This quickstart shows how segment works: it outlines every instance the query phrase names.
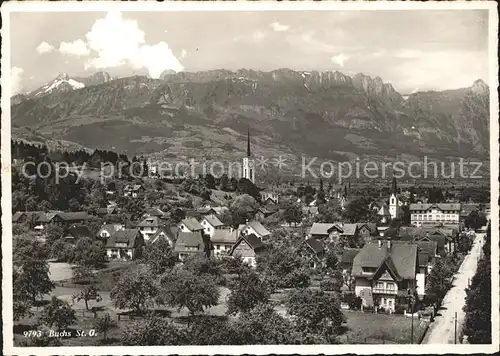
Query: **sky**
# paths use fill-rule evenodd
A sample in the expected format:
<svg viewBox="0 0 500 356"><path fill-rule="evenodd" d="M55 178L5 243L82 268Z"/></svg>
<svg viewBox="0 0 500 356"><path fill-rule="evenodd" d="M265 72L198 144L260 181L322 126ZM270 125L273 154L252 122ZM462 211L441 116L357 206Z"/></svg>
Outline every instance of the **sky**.
<svg viewBox="0 0 500 356"><path fill-rule="evenodd" d="M388 10L384 11L343 11L171 12L11 12L11 73L13 94L33 90L64 72L71 76L88 76L98 71L106 71L114 76L148 75L156 79L166 69L177 71L199 71L223 68L233 70L244 68L268 71L280 68L299 70L338 71L348 75L359 73L381 77L384 82L389 82L402 94L409 94L416 91L453 89L470 86L476 79L488 80L488 10Z"/></svg>

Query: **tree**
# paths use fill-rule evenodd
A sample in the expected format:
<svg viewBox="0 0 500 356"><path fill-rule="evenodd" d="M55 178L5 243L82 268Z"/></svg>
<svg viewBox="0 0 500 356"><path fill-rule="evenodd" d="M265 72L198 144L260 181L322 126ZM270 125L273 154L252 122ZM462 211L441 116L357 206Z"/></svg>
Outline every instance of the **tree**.
<svg viewBox="0 0 500 356"><path fill-rule="evenodd" d="M227 301L227 314L236 314L239 312L247 312L254 308L256 305L268 303L270 295L270 289L266 282L261 279L255 272L251 271L244 273L233 288L231 288L231 292Z"/></svg>
<svg viewBox="0 0 500 356"><path fill-rule="evenodd" d="M74 254L75 246L72 244L67 242L65 238L60 238L51 244L50 256L58 261L65 262L69 262L73 261L75 257Z"/></svg>
<svg viewBox="0 0 500 356"><path fill-rule="evenodd" d="M492 291L491 280L491 228L489 225L483 249L483 255L478 264L477 270L471 281L470 287L466 289L466 303L463 310L466 312L464 327L464 334L468 337L468 341L472 344L490 344L492 340L491 300L491 295Z"/></svg>
<svg viewBox="0 0 500 356"><path fill-rule="evenodd" d="M278 314L272 305L268 304L260 304L251 310L242 314L237 320L234 326L235 334L235 344L269 344L273 345L284 344L299 344L301 343L293 324L287 319Z"/></svg>
<svg viewBox="0 0 500 356"><path fill-rule="evenodd" d="M149 270L145 268L138 268L122 275L110 293L111 300L114 306L120 309L131 309L135 312L143 312L147 307L152 305L154 299L158 294L158 288Z"/></svg>
<svg viewBox="0 0 500 356"><path fill-rule="evenodd" d="M232 325L225 316L201 315L196 316L188 329L189 340L189 344L194 345L232 345L236 343L235 332L232 327Z"/></svg>
<svg viewBox="0 0 500 356"><path fill-rule="evenodd" d="M61 227L56 225L50 224L46 229L46 241L48 245L50 245L56 241L63 237L64 232L62 228Z"/></svg>
<svg viewBox="0 0 500 356"><path fill-rule="evenodd" d="M279 248L277 249L271 249L269 253L263 256L259 256L257 259L257 268L267 277L269 282L273 288L301 288L309 286L310 279L308 271L301 257L292 250L288 248Z"/></svg>
<svg viewBox="0 0 500 356"><path fill-rule="evenodd" d="M229 210L231 213L233 226L236 227L240 224L244 224L248 220L252 220L255 212L258 207L256 200L251 196L247 194L243 194L235 198L231 204Z"/></svg>
<svg viewBox="0 0 500 356"><path fill-rule="evenodd" d="M148 243L145 248L143 258L144 262L148 264L150 268L152 273L156 275L161 275L173 268L178 259L176 254L174 254L173 250L169 243L166 239L159 238L158 240L153 243Z"/></svg>
<svg viewBox="0 0 500 356"><path fill-rule="evenodd" d="M362 221L366 221L369 219L371 211L368 207L370 203L368 198L363 197L352 201L348 203L346 208L342 214L344 219L348 220L350 223L354 223Z"/></svg>
<svg viewBox="0 0 500 356"><path fill-rule="evenodd" d="M225 258L221 265L221 269L226 272L225 273L238 275L238 278L240 278L242 274L251 269L251 267L246 263L244 261L241 255L237 255L232 258Z"/></svg>
<svg viewBox="0 0 500 356"><path fill-rule="evenodd" d="M183 268L188 271L192 272L194 275L201 276L206 274L210 275L216 279L220 278L222 274L220 263L214 259L206 258L204 255L194 254L186 259L184 262Z"/></svg>
<svg viewBox="0 0 500 356"><path fill-rule="evenodd" d="M339 334L342 324L347 321L340 308L339 300L332 295L321 291L314 291L307 289L300 289L292 292L287 302L287 311L290 315L295 316L297 327L303 333L305 340L320 338L319 340L329 343L336 342L336 336Z"/></svg>
<svg viewBox="0 0 500 356"><path fill-rule="evenodd" d="M67 302L61 300L54 296L53 296L50 303L44 307L41 314L39 318L39 322L49 327L55 327L58 329L63 329L75 323L76 321L76 317L75 312L70 306Z"/></svg>
<svg viewBox="0 0 500 356"><path fill-rule="evenodd" d="M293 222L296 226L296 224L301 222L302 221L303 213L301 208L300 205L296 204L289 204L285 209L283 216L286 222L291 225Z"/></svg>
<svg viewBox="0 0 500 356"><path fill-rule="evenodd" d="M177 327L166 318L162 318L152 315L146 319L135 323L131 325L123 332L121 341L124 345L137 346L150 346L179 345L183 345L187 344L189 339L186 332L180 328Z"/></svg>
<svg viewBox="0 0 500 356"><path fill-rule="evenodd" d="M332 223L340 221L341 219L342 210L339 201L336 199L330 199L327 203L319 206L318 209L318 213L316 221L321 222L327 222Z"/></svg>
<svg viewBox="0 0 500 356"><path fill-rule="evenodd" d="M103 342L107 342L107 333L111 330L117 327L117 322L111 318L109 313L107 313L102 317L98 318L95 323L95 328L98 333L102 333L103 335Z"/></svg>
<svg viewBox="0 0 500 356"><path fill-rule="evenodd" d="M160 286L160 294L158 300L159 304L165 304L177 307L179 311L185 307L189 310L191 316L203 312L205 308L217 305L219 296L219 291L213 281L207 276L198 276L189 271L180 269L166 275L161 279Z"/></svg>
<svg viewBox="0 0 500 356"><path fill-rule="evenodd" d="M78 266L73 269L73 275L72 279L73 283L78 284L88 284L94 281L94 275L92 271L89 267L85 266Z"/></svg>
<svg viewBox="0 0 500 356"><path fill-rule="evenodd" d="M28 236L26 237L19 237L14 239L13 248L13 271L14 293L14 300L18 300L22 301L28 298L33 302L39 297L49 293L55 287L49 277L49 267L46 261L47 255L46 250L40 242Z"/></svg>
<svg viewBox="0 0 500 356"><path fill-rule="evenodd" d="M81 289L79 294L74 295L74 299L78 300L76 301L84 300L85 304L87 310L89 310L88 302L91 300L95 300L98 304L102 299L100 295L98 293L98 289L96 285L94 284L90 284L85 286Z"/></svg>
<svg viewBox="0 0 500 356"><path fill-rule="evenodd" d="M75 257L73 261L75 263L85 266L98 268L104 266L107 260L105 247L102 242L98 241L93 241L89 238L80 238L76 244L74 254Z"/></svg>
<svg viewBox="0 0 500 356"><path fill-rule="evenodd" d="M453 274L453 272L445 261L441 258L436 260L436 262L430 273L426 279L426 298L429 302L434 303L437 308L439 306L447 291L449 286L449 279Z"/></svg>

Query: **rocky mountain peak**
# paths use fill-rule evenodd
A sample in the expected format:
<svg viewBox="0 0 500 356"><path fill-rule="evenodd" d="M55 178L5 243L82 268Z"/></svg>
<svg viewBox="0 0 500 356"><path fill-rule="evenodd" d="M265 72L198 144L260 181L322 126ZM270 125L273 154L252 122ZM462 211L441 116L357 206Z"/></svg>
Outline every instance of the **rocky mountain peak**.
<svg viewBox="0 0 500 356"><path fill-rule="evenodd" d="M480 95L484 95L489 94L489 86L481 79L477 79L473 84L471 88L473 92Z"/></svg>
<svg viewBox="0 0 500 356"><path fill-rule="evenodd" d="M56 81L58 80L62 80L66 81L70 78L68 74L63 72L64 73L59 73L55 79Z"/></svg>

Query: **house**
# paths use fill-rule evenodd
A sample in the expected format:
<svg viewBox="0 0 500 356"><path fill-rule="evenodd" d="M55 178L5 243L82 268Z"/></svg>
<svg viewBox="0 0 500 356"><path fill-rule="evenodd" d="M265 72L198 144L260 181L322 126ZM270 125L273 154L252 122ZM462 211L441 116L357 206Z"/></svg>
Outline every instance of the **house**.
<svg viewBox="0 0 500 356"><path fill-rule="evenodd" d="M437 253L437 243L432 241L415 241L393 240L392 243L395 244L411 244L417 246L418 262L418 268L416 276L416 292L421 299L425 294L425 285L427 276L430 272L435 263L436 259L440 257Z"/></svg>
<svg viewBox="0 0 500 356"><path fill-rule="evenodd" d="M229 255L234 257L239 256L243 259L244 262L253 267L257 266L256 257L263 252L265 248L264 244L259 237L254 234L241 235L238 239L229 254Z"/></svg>
<svg viewBox="0 0 500 356"><path fill-rule="evenodd" d="M263 202L267 202L265 201L271 202L275 204L278 204L279 202L279 196L277 192L269 190L265 190L260 192L261 200Z"/></svg>
<svg viewBox="0 0 500 356"><path fill-rule="evenodd" d="M109 206L102 208L97 209L97 215L101 217L104 217L119 214L120 210L117 205L109 205Z"/></svg>
<svg viewBox="0 0 500 356"><path fill-rule="evenodd" d="M80 211L82 212L58 212L52 219L52 223L54 223L60 226L65 227L69 226L69 225L78 223L82 223L92 218L90 217L93 217L86 212Z"/></svg>
<svg viewBox="0 0 500 356"><path fill-rule="evenodd" d="M220 257L229 255L230 251L236 243L238 239L238 230L231 228L225 228L221 229L217 229L215 230L211 239L214 249L214 253L215 257Z"/></svg>
<svg viewBox="0 0 500 356"><path fill-rule="evenodd" d="M302 241L295 247L295 251L305 260L308 261L309 266L314 269L323 265L323 258L326 252L326 248L322 241L315 238L309 238Z"/></svg>
<svg viewBox="0 0 500 356"><path fill-rule="evenodd" d="M153 207L145 209L145 216L143 217L156 217L160 219L165 219L167 216L167 214L160 209L156 207Z"/></svg>
<svg viewBox="0 0 500 356"><path fill-rule="evenodd" d="M108 238L112 235L117 231L123 229L124 229L124 225L120 224L104 224L98 232L97 235L99 238L106 239Z"/></svg>
<svg viewBox="0 0 500 356"><path fill-rule="evenodd" d="M377 212L377 214L380 218L380 222L383 224L388 224L392 217L391 214L389 206L388 206L385 204L381 206Z"/></svg>
<svg viewBox="0 0 500 356"><path fill-rule="evenodd" d="M417 226L432 226L439 223L448 224L459 224L460 219L461 205L460 203L436 203L434 204L410 204L411 224Z"/></svg>
<svg viewBox="0 0 500 356"><path fill-rule="evenodd" d="M26 223L36 225L40 215L44 213L45 212L37 211L18 211L13 214L12 219L12 223Z"/></svg>
<svg viewBox="0 0 500 356"><path fill-rule="evenodd" d="M355 257L361 250L362 249L354 248L344 248L342 252L342 258L341 256L340 266L342 270L343 274L351 274L353 263Z"/></svg>
<svg viewBox="0 0 500 356"><path fill-rule="evenodd" d="M177 253L180 260L183 261L190 256L197 254L204 254L208 257L211 253L211 246L209 240L204 237L201 230L198 230L193 232L179 231L175 245L174 250Z"/></svg>
<svg viewBox="0 0 500 356"><path fill-rule="evenodd" d="M275 210L271 210L266 207L260 207L255 214L255 219L258 221L263 221L268 217L276 213L276 211Z"/></svg>
<svg viewBox="0 0 500 356"><path fill-rule="evenodd" d="M68 242L73 243L77 241L78 239L83 238L91 238L91 234L88 228L84 226L73 226L68 229L67 230L63 236L67 243Z"/></svg>
<svg viewBox="0 0 500 356"><path fill-rule="evenodd" d="M339 224L329 223L313 223L309 233L310 237L325 240L331 241L335 241L336 239L343 231Z"/></svg>
<svg viewBox="0 0 500 356"><path fill-rule="evenodd" d="M204 206L196 209L197 213L201 216L208 215L215 215L217 214L216 210L215 210L210 206Z"/></svg>
<svg viewBox="0 0 500 356"><path fill-rule="evenodd" d="M139 229L145 240L146 241L148 241L152 235L154 235L162 224L160 220L157 216L151 216L146 218L136 225Z"/></svg>
<svg viewBox="0 0 500 356"><path fill-rule="evenodd" d="M200 223L203 228L204 233L209 236L212 237L214 233L214 231L218 229L222 229L225 225L219 220L215 214L209 214L211 215L206 215L201 218Z"/></svg>
<svg viewBox="0 0 500 356"><path fill-rule="evenodd" d="M106 247L106 251L108 259L122 259L127 260L134 259L140 256L144 242L142 235L138 229L120 229L112 234L107 240Z"/></svg>
<svg viewBox="0 0 500 356"><path fill-rule="evenodd" d="M344 237L347 242L355 242L357 238L358 234L358 225L356 224L342 224L341 229L342 227L342 232L339 234Z"/></svg>
<svg viewBox="0 0 500 356"><path fill-rule="evenodd" d="M36 230L44 230L47 226L55 221L54 219L59 212L41 212L36 220L36 224L34 228ZM60 224L60 218L57 223L58 224Z"/></svg>
<svg viewBox="0 0 500 356"><path fill-rule="evenodd" d="M408 291L413 295L412 291L425 289L425 285L417 285L417 273L419 272L418 249L417 245L413 244L404 244L392 243L390 239L386 240L380 239L376 242L368 242L355 257L353 261L352 276L355 280L355 294L363 299L363 305L368 306L372 304L394 312L397 305L409 306L410 302Z"/></svg>
<svg viewBox="0 0 500 356"><path fill-rule="evenodd" d="M175 244L179 230L177 226L162 225L157 229L156 233L151 236L149 242L154 243L159 240L162 239L166 239L172 248Z"/></svg>
<svg viewBox="0 0 500 356"><path fill-rule="evenodd" d="M439 255L443 256L454 252L455 248L456 239L458 238L458 231L454 229L447 229L431 228L429 229L424 229L426 235L421 235L417 237L417 240L423 241L421 240L433 241L437 242Z"/></svg>
<svg viewBox="0 0 500 356"><path fill-rule="evenodd" d="M124 196L127 197L137 198L143 196L146 190L143 185L139 184L136 184L132 185L126 185L124 188Z"/></svg>
<svg viewBox="0 0 500 356"><path fill-rule="evenodd" d="M255 220L239 225L238 230L240 233L240 235L248 235L252 234L256 235L259 239L262 239L267 237L271 235L271 233L259 222Z"/></svg>
<svg viewBox="0 0 500 356"><path fill-rule="evenodd" d="M179 230L182 232L193 232L205 230L204 229L203 227L196 218L192 217L187 217L181 221L178 226L179 226Z"/></svg>

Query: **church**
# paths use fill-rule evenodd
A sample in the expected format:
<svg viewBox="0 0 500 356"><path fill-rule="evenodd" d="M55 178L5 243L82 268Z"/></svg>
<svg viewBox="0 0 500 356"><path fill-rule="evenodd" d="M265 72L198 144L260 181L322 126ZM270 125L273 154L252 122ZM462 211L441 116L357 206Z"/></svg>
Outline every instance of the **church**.
<svg viewBox="0 0 500 356"><path fill-rule="evenodd" d="M249 180L253 183L255 184L255 163L253 159L251 158L250 137L250 132L248 128L247 143L247 156L243 158L242 173L242 178L245 178Z"/></svg>

